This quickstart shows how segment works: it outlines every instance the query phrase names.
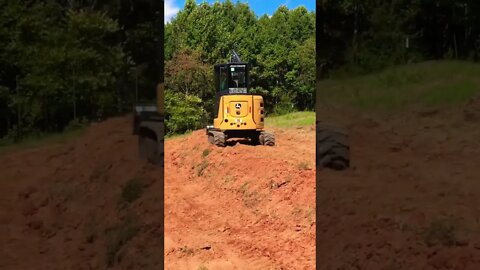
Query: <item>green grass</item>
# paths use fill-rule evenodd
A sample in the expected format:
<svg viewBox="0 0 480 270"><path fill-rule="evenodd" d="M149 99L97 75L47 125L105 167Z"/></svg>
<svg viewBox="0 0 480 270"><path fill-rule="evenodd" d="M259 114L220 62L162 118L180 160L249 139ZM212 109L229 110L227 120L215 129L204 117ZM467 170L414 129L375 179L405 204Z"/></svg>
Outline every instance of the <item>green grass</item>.
<svg viewBox="0 0 480 270"><path fill-rule="evenodd" d="M135 237L138 232L140 227L136 218L132 216L128 216L124 222L117 226L106 230L106 252L105 257L106 263L108 267L112 267L115 263L118 254L122 247L134 237Z"/></svg>
<svg viewBox="0 0 480 270"><path fill-rule="evenodd" d="M141 197L143 190L143 185L140 179L135 178L128 181L127 182L124 187L123 187L121 196L124 202L129 203L131 203Z"/></svg>
<svg viewBox="0 0 480 270"><path fill-rule="evenodd" d="M343 105L363 110L377 110L394 112L418 106L425 107L454 106L465 102L469 99L480 94L480 65L471 62L451 61L430 61L421 63L389 68L381 72L353 78L327 80L320 82L317 88L317 104Z"/></svg>
<svg viewBox="0 0 480 270"><path fill-rule="evenodd" d="M197 165L197 176L199 176L199 177L203 175L205 170L208 166L209 165L207 161L203 159L201 163Z"/></svg>
<svg viewBox="0 0 480 270"><path fill-rule="evenodd" d="M42 145L49 144L60 144L82 136L86 132L86 128L76 129L77 130L68 131L60 133L44 134L42 135L29 137L25 139L20 142L16 143L11 140L7 139L0 139L0 153L12 150L19 150L38 147Z"/></svg>
<svg viewBox="0 0 480 270"><path fill-rule="evenodd" d="M281 127L283 128L307 126L314 125L316 117L315 112L307 111L303 111L301 112L295 112L283 115L267 117L265 120L265 125L268 130L269 126Z"/></svg>
<svg viewBox="0 0 480 270"><path fill-rule="evenodd" d="M298 169L303 170L309 170L310 168L309 164L307 162L303 161L299 163L298 162L298 166L297 164Z"/></svg>
<svg viewBox="0 0 480 270"><path fill-rule="evenodd" d="M436 220L431 223L429 227L424 229L421 234L426 245L430 247L434 245L439 244L446 246L453 246L456 242L456 229L452 222L447 220Z"/></svg>
<svg viewBox="0 0 480 270"><path fill-rule="evenodd" d="M204 149L202 153L202 157L205 157L209 155L211 151L211 150L207 148L208 149Z"/></svg>
<svg viewBox="0 0 480 270"><path fill-rule="evenodd" d="M187 132L180 134L169 134L165 135L165 140L178 139L184 138L187 137L192 134L192 131L187 131Z"/></svg>

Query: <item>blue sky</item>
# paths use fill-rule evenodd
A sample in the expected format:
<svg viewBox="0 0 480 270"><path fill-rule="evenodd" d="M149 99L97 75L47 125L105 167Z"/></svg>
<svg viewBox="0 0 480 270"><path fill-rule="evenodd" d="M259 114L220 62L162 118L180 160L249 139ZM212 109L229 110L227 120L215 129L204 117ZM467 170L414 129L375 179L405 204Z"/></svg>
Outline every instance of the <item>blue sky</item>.
<svg viewBox="0 0 480 270"><path fill-rule="evenodd" d="M306 7L308 10L313 11L315 10L315 0L309 0L305 1L297 0L242 0L239 2L245 2L249 4L250 8L254 11L256 15L261 16L265 14L272 15L275 10L281 5L286 5L290 9L292 9L302 5ZM169 22L184 5L186 1L184 0L165 0L165 22ZM201 3L206 0L197 0L197 3ZM209 3L213 3L217 0L208 0ZM235 4L237 0L232 0ZM219 0L222 2L225 0Z"/></svg>

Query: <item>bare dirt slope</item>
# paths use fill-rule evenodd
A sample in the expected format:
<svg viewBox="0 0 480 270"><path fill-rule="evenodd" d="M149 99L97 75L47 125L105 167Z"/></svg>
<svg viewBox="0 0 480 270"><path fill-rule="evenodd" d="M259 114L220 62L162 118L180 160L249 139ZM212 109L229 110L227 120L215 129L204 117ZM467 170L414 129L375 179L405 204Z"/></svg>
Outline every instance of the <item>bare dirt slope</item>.
<svg viewBox="0 0 480 270"><path fill-rule="evenodd" d="M317 248L322 269L480 269L480 141L480 99L472 101L463 108L418 111L390 118L368 117L342 112L332 116L332 112L320 112L327 120L342 123L351 130L353 169L346 172L318 171L319 187L323 195L319 199L319 210L318 237L321 243Z"/></svg>
<svg viewBox="0 0 480 270"><path fill-rule="evenodd" d="M356 113L330 111L321 113L326 121L346 125L351 132L353 169L343 172L324 170L318 172L319 198L319 223L315 224L314 133L312 128L276 130L278 147L239 145L218 148L208 145L204 132L198 131L186 137L166 140L165 217L165 263L168 269L314 269L316 250L323 269L480 269L480 126L480 104L477 100L461 108L406 113L392 118L364 117ZM137 159L136 139L131 133L131 118L117 118L92 126L84 137L68 143L0 154L0 269L106 269L109 265L114 269L159 269L162 238L159 193L162 170L147 165ZM315 225L318 229L319 243L315 249Z"/></svg>
<svg viewBox="0 0 480 270"><path fill-rule="evenodd" d="M131 135L131 117L113 119L90 127L85 136L69 143L0 154L0 220L2 236L0 240L0 269L106 269L109 265L117 269L157 269L161 262L157 259L162 240L159 230L162 223L158 209L160 202L158 196L163 171L140 162L137 157L135 137Z"/></svg>
<svg viewBox="0 0 480 270"><path fill-rule="evenodd" d="M203 266L210 270L215 269L315 269L315 215L314 126L297 129L274 129L277 145L273 147L248 145L240 143L221 148L208 144L204 130L197 131L185 138L166 140L165 217L165 252L167 269L199 269Z"/></svg>
<svg viewBox="0 0 480 270"><path fill-rule="evenodd" d="M91 126L84 137L59 145L47 145L37 148L4 152L0 153L0 224L3 235L0 239L0 269L119 269L161 269L161 232L160 193L162 170L141 162L137 157L136 138L131 135L131 117L124 117ZM166 237L165 242L166 269L197 269L202 265L212 269L282 269L312 269L315 261L314 232L315 173L314 168L314 127L295 130L276 130L278 147L258 147L240 144L223 148L210 147L203 132L196 132L186 138L167 140L165 192Z"/></svg>

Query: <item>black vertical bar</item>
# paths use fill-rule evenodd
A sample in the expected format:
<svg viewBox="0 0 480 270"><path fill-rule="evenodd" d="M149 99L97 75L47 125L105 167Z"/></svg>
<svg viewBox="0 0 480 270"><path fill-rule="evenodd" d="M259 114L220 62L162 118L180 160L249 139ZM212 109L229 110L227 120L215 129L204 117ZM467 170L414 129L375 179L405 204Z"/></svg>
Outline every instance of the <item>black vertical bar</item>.
<svg viewBox="0 0 480 270"><path fill-rule="evenodd" d="M159 67L158 76L158 82L164 84L164 0L159 1L151 0L155 3L159 3L159 6L157 10L157 26L160 30L160 34L156 41L156 48L157 56L156 54L157 67ZM165 188L164 181L165 177L164 166L164 155L162 155L162 160L160 161L162 165L161 171L160 188L159 193L161 218L160 239L161 237L160 246L160 254L158 254L162 263L161 267L158 269L164 269L165 262L164 249L165 249L164 242L165 236L164 207L164 186ZM164 135L166 134L161 134L162 138L157 143L164 144ZM157 100L157 104L160 103L164 104L164 100L159 101ZM165 123L163 121L163 128L163 132L165 129ZM161 97L157 97L157 99L162 97L166 96L162 93ZM160 148L164 150L164 146L163 144ZM162 87L161 91L164 91L164 87ZM163 120L165 115L162 115ZM161 113L164 114L163 110Z"/></svg>

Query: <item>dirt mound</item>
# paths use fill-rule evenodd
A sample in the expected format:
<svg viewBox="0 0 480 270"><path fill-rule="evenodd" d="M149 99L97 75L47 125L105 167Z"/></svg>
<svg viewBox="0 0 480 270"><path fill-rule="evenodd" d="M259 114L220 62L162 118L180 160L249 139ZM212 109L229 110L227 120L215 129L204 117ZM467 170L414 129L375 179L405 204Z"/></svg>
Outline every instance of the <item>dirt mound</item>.
<svg viewBox="0 0 480 270"><path fill-rule="evenodd" d="M1 202L2 211L0 217L2 232L6 232L1 239L0 268L13 269L144 269L158 268L161 264L162 220L159 191L163 171L138 160L136 138L131 133L131 117L113 119L91 126L84 137L68 143L12 152L0 156ZM273 147L228 144L227 148L218 148L208 145L204 131L199 131L183 139L168 140L166 144L166 165L165 193L166 237L165 241L166 269L198 269L202 264L211 269L268 269L273 267L312 268L314 264L315 241L314 136L313 127L295 130L277 130L277 146Z"/></svg>
<svg viewBox="0 0 480 270"><path fill-rule="evenodd" d="M245 145L240 143L222 148L208 144L204 131L198 131L183 139L167 140L166 145L165 211L166 263L167 269L199 269L202 265L210 269L313 269L315 264L315 211L314 130L312 126L304 129L274 130L277 142L275 147Z"/></svg>
<svg viewBox="0 0 480 270"><path fill-rule="evenodd" d="M325 122L338 123L350 130L352 168L341 172L322 170L317 173L320 191L318 224L315 224L315 133L312 127L297 129L276 129L276 147L230 144L223 149L209 145L203 130L185 137L167 140L165 148L165 269L223 269L314 269L316 252L323 269L478 269L480 265L480 185L479 181L480 131L478 123L465 117L464 111L476 111L474 103L462 108L424 112L413 112L390 118L331 111L320 115ZM163 171L140 161L137 156L136 138L131 133L131 117L113 119L92 126L84 137L69 143L13 152L0 155L0 208L0 229L4 233L0 240L0 268L11 269L125 269L152 269L161 266L162 222L159 192ZM318 244L315 248L315 225L318 229Z"/></svg>
<svg viewBox="0 0 480 270"><path fill-rule="evenodd" d="M144 164L137 159L136 138L131 135L131 117L114 119L92 126L84 137L70 143L15 152L0 156L1 202L2 210L0 218L4 235L1 240L0 268L11 269L104 269L113 264L116 269L139 268L160 264L155 253L161 249L161 234L157 232L161 227L161 216L158 212L159 200L155 191L159 186L163 171Z"/></svg>
<svg viewBox="0 0 480 270"><path fill-rule="evenodd" d="M464 118L464 111L476 111L472 104L462 108L442 109L424 113L413 112L390 118L371 117L343 114L344 123L350 130L353 169L341 173L325 170L317 172L319 189L324 196L319 197L318 237L321 241L317 248L322 269L478 269L480 265L480 207L480 171L478 167L480 163L479 125ZM325 114L326 120L331 116Z"/></svg>

